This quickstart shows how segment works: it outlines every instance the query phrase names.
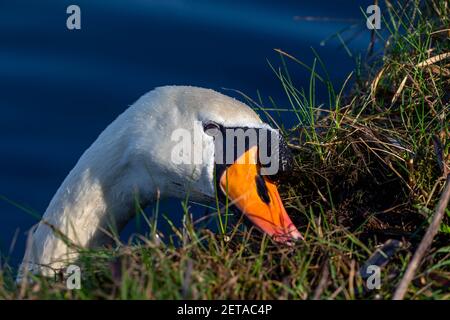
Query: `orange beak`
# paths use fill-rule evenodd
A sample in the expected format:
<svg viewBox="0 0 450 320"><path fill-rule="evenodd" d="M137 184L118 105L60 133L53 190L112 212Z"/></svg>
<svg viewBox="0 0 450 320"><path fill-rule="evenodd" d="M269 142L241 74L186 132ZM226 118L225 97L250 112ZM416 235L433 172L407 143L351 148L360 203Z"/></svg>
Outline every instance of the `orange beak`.
<svg viewBox="0 0 450 320"><path fill-rule="evenodd" d="M289 243L293 240L300 239L304 239L289 217L283 205L276 186L265 178L259 174L259 169L257 163L257 148L255 145L237 159L234 164L227 168L220 178L220 186L225 195L227 195L231 202L259 228L273 238L276 242Z"/></svg>

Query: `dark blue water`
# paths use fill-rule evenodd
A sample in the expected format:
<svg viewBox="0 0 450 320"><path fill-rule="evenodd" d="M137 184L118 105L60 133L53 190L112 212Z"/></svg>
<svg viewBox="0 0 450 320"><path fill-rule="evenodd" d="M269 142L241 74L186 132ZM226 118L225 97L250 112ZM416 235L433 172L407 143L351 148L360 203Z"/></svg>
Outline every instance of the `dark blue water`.
<svg viewBox="0 0 450 320"><path fill-rule="evenodd" d="M22 205L42 214L57 188L83 152L105 127L141 95L156 86L172 84L186 84L206 87L225 92L220 88L234 88L256 98L257 89L265 96L271 96L283 106L285 102L281 88L267 63L267 59L277 66L280 60L273 48L282 48L310 65L314 57L310 47L315 47L327 65L334 83L339 86L355 66L355 57L366 50L370 35L359 7L367 8L371 1L361 1L311 0L275 2L256 0L252 1L122 0L95 1L91 0L43 0L37 1L1 0L0 8L0 194ZM14 265L22 257L27 231L37 220L9 203L0 200L0 249L3 255L10 256ZM66 7L74 3L81 7L82 30L70 31L66 28ZM298 67L292 67L297 85L308 87L310 73ZM352 58L335 37L321 46L321 42L337 32L347 28L342 37L349 41L348 48L353 54ZM167 212L181 209L175 200L162 207ZM295 16L327 17L332 19L298 20Z"/></svg>

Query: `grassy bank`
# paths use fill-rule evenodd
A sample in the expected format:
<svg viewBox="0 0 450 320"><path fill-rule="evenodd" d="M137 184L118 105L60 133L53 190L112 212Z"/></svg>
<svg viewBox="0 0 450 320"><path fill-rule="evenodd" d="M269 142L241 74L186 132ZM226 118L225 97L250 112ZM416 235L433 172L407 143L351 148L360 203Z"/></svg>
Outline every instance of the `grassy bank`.
<svg viewBox="0 0 450 320"><path fill-rule="evenodd" d="M151 218L145 219L151 227L149 234L136 237L130 245L118 244L117 248L83 252L81 264L83 277L81 290L67 290L64 282L36 278L32 283L24 282L17 287L13 278L13 271L3 264L0 274L0 298L148 299L312 299L367 299L392 297L429 225L443 192L450 161L450 5L447 0L411 2L401 7L387 2L383 15L382 32L373 35L383 47L383 55L368 54L340 88L334 88L327 76L325 65L318 56L312 64L307 66L292 55L279 50L282 64L272 67L287 98L288 105L249 100L248 103L263 113L276 109L268 119L273 125L283 130L295 155L294 173L283 180L282 196L288 212L306 240L291 247L278 245L242 223L239 217L235 217L217 234L201 229L192 220L188 201L184 205L185 212L183 228L174 230L176 240L163 242L159 240L157 226ZM406 299L450 299L450 212L448 208L431 245L421 260L406 293ZM287 70L307 67L311 73L310 85L300 89ZM367 288L367 265L378 265L381 271L381 285L379 289ZM298 126L285 129L275 116L282 112L289 112L298 119ZM316 89L320 86L328 89L327 105L317 106ZM378 253L381 247L385 254Z"/></svg>

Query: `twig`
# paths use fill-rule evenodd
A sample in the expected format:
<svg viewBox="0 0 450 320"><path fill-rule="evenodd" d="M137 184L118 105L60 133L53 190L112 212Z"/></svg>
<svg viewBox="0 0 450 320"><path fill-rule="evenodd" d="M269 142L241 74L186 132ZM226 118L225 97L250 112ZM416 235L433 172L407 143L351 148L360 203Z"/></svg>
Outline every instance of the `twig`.
<svg viewBox="0 0 450 320"><path fill-rule="evenodd" d="M441 30L435 31L431 33L430 34L430 35L434 35L440 33L447 33L447 31L450 37L450 29L443 29Z"/></svg>
<svg viewBox="0 0 450 320"><path fill-rule="evenodd" d="M434 149L435 153L436 153L438 165L441 172L444 173L445 165L444 163L443 146L438 136L437 135L433 135L432 138Z"/></svg>
<svg viewBox="0 0 450 320"><path fill-rule="evenodd" d="M415 65L416 68L421 68L429 66L441 61L450 57L450 52L446 52L432 57L425 60ZM391 104L392 105L395 103L401 94L405 86L408 79L408 75L404 77L392 99Z"/></svg>
<svg viewBox="0 0 450 320"><path fill-rule="evenodd" d="M386 71L387 67L383 67L378 73L374 79L371 85L371 98L372 98L375 103L376 101L376 91L380 80L384 72Z"/></svg>
<svg viewBox="0 0 450 320"><path fill-rule="evenodd" d="M403 300L409 285L421 260L425 253L427 251L439 229L440 224L450 199L450 175L448 175L446 180L444 192L441 195L438 206L433 217L432 221L408 266L408 267L402 279L393 296L393 300Z"/></svg>
<svg viewBox="0 0 450 320"><path fill-rule="evenodd" d="M312 299L315 300L319 300L321 296L327 285L329 276L329 269L328 262L329 262L328 258L326 259L325 260L322 269L321 277L319 281L318 285L316 288Z"/></svg>
<svg viewBox="0 0 450 320"><path fill-rule="evenodd" d="M372 56L375 44L375 39L376 41L375 35L376 37L375 28L373 28L371 32L371 38L368 49L368 55L369 57ZM375 0L374 3L375 6L378 6L378 0Z"/></svg>
<svg viewBox="0 0 450 320"><path fill-rule="evenodd" d="M417 64L416 67L421 68L427 66L432 65L438 62L448 58L450 57L450 52L445 52L447 53L443 53L436 56L431 57Z"/></svg>

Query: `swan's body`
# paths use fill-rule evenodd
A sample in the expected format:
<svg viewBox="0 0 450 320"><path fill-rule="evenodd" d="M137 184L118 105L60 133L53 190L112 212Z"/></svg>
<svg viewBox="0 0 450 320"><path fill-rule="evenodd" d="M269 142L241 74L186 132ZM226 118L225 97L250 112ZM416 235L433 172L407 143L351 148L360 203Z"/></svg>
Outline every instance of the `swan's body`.
<svg viewBox="0 0 450 320"><path fill-rule="evenodd" d="M143 208L158 197L183 197L189 189L190 198L197 201L207 201L215 197L214 172L214 142L211 136L203 136L202 145L203 151L201 164L189 164L177 165L170 161L171 153L177 141L172 141L171 133L180 127L190 131L203 128L193 128L211 119L215 122L227 127L244 127L269 128L252 109L240 102L211 90L192 87L182 87L175 86L158 88L144 95L112 123L106 129L83 155L64 181L51 201L40 223L30 238L30 242L21 269L22 274L26 268L33 273L53 275L53 270L64 267L68 262L76 260L77 254L62 238L66 237L74 244L81 247L92 247L101 246L109 239L104 231L113 227L120 231L135 212L136 200Z"/></svg>

